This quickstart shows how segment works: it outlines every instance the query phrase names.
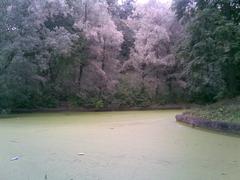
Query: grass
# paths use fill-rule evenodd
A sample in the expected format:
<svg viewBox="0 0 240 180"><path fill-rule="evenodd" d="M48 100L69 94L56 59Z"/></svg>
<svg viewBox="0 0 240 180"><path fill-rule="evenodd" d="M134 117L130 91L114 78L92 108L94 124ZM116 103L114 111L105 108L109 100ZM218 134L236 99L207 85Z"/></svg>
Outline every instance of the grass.
<svg viewBox="0 0 240 180"><path fill-rule="evenodd" d="M223 100L219 102L201 107L199 108L192 109L191 111L187 112L187 114L191 114L193 116L199 117L210 120L218 121L222 121L236 123L240 123L240 96L232 99Z"/></svg>

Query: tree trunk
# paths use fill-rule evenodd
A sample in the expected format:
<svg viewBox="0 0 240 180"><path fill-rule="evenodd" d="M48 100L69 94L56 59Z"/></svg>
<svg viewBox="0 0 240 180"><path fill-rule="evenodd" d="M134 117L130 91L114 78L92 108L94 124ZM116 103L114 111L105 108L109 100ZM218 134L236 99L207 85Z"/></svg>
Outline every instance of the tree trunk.
<svg viewBox="0 0 240 180"><path fill-rule="evenodd" d="M230 2L224 2L223 5L223 12L227 19L230 20L231 18L231 7Z"/></svg>
<svg viewBox="0 0 240 180"><path fill-rule="evenodd" d="M103 51L102 64L102 70L104 71L105 67L105 63L106 53L105 55L106 51L106 41L104 37Z"/></svg>
<svg viewBox="0 0 240 180"><path fill-rule="evenodd" d="M84 11L84 22L85 24L88 18L88 6L87 2L85 2Z"/></svg>
<svg viewBox="0 0 240 180"><path fill-rule="evenodd" d="M81 82L83 71L84 65L80 64L79 69L78 83L79 89L81 86Z"/></svg>

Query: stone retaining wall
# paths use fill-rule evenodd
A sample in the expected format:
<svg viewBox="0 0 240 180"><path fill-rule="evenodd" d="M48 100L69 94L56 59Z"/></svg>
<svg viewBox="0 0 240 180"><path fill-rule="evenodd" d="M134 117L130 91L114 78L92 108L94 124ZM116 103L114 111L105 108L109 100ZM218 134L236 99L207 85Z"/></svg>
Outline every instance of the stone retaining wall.
<svg viewBox="0 0 240 180"><path fill-rule="evenodd" d="M240 124L233 123L220 121L215 121L207 120L202 118L194 117L190 115L185 114L181 114L176 116L176 121L180 122L185 123L192 126L193 127L198 127L203 128L216 130L226 132L235 133L240 134Z"/></svg>

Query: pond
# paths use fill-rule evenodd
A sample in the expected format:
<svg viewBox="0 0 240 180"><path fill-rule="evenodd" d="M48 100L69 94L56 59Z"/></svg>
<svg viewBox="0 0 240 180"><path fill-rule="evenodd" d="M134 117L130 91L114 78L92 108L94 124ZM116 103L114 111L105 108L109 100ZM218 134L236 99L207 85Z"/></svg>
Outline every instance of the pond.
<svg viewBox="0 0 240 180"><path fill-rule="evenodd" d="M240 138L191 128L175 122L175 115L182 112L178 110L161 110L159 111L136 111L114 112L94 112L44 113L24 114L9 118L5 118L0 119L0 180L6 180L122 180L217 180L237 180L240 176Z"/></svg>

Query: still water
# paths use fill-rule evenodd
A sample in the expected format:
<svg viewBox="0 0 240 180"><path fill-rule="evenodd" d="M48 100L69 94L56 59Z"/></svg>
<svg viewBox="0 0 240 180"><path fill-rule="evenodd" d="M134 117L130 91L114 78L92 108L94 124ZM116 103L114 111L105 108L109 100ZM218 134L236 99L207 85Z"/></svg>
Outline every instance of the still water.
<svg viewBox="0 0 240 180"><path fill-rule="evenodd" d="M97 112L91 113L45 113L21 115L9 118L0 119L0 180L240 180L240 138L191 128L175 122L174 116L182 111L170 110L164 110L162 111Z"/></svg>

